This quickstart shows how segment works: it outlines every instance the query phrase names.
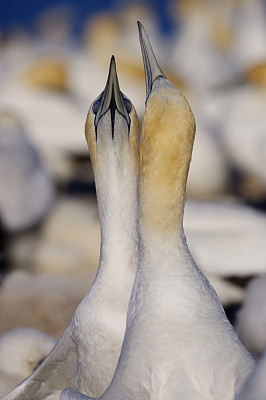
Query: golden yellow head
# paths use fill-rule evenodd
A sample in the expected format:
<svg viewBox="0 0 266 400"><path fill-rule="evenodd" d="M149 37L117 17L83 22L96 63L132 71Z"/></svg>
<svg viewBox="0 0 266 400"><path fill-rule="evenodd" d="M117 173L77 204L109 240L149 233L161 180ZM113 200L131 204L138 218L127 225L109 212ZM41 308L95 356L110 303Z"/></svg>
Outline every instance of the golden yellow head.
<svg viewBox="0 0 266 400"><path fill-rule="evenodd" d="M141 172L141 196L142 214L153 230L159 230L166 233L177 229L182 223L186 184L195 134L195 122L194 117L186 98L163 77L158 77L153 84L151 93L148 98L142 128L142 144L143 148Z"/></svg>
<svg viewBox="0 0 266 400"><path fill-rule="evenodd" d="M195 123L194 116L188 102L183 94L176 89L165 77L160 77L154 82L151 93L147 101L143 124L142 140L143 142L143 157L149 154L153 153L155 157L166 161L175 160L179 163L185 158L191 155L195 132Z"/></svg>

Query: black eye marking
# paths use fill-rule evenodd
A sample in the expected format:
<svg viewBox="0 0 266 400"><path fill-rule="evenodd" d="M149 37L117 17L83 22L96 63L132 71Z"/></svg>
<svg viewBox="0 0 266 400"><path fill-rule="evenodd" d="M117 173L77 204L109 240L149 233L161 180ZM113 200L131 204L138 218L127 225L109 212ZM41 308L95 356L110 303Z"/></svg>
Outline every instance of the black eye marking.
<svg viewBox="0 0 266 400"><path fill-rule="evenodd" d="M111 97L108 109L102 114L100 118L109 110L110 110L111 114L111 119L112 137L114 140L114 133L115 115L115 111L116 111L120 114L125 117L127 122L128 128L129 131L130 129L130 124L131 120L126 118L124 114L118 109L115 98L115 93L113 89L112 92ZM104 91L99 97L93 104L92 107L92 111L95 115L94 122L96 138L96 142L97 140L97 130L98 122L96 125L96 119L97 113L98 113L102 102L102 98L104 94ZM129 114L132 110L132 103L120 92L122 96L123 104L124 102L125 111Z"/></svg>
<svg viewBox="0 0 266 400"><path fill-rule="evenodd" d="M92 107L92 110L95 115L96 115L99 109L99 107L101 102L102 101L99 100L95 101Z"/></svg>

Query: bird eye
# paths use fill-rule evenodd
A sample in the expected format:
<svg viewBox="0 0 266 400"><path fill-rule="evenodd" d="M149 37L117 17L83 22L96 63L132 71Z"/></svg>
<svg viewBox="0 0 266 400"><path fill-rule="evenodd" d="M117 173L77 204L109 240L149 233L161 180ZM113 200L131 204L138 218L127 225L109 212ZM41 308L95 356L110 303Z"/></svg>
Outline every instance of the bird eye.
<svg viewBox="0 0 266 400"><path fill-rule="evenodd" d="M130 101L126 99L124 99L124 105L126 109L127 112L130 113L132 109L132 105Z"/></svg>
<svg viewBox="0 0 266 400"><path fill-rule="evenodd" d="M92 110L95 115L96 115L99 109L100 103L99 99L98 101L95 101L92 107Z"/></svg>

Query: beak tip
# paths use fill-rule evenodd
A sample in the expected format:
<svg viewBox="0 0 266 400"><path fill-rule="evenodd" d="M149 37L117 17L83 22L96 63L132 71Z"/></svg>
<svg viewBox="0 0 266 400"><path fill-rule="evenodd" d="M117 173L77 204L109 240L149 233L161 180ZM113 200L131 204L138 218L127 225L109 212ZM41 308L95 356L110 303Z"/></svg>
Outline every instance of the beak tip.
<svg viewBox="0 0 266 400"><path fill-rule="evenodd" d="M147 34L144 27L140 21L137 21L138 30L140 38L141 37L146 36Z"/></svg>
<svg viewBox="0 0 266 400"><path fill-rule="evenodd" d="M115 80L115 81L117 80L118 81L116 69L116 63L114 55L112 55L110 61L109 70L109 74L108 81L110 81L110 82ZM119 84L118 85L119 87Z"/></svg>
<svg viewBox="0 0 266 400"><path fill-rule="evenodd" d="M112 55L110 61L110 69L112 67L116 67L116 64L114 55Z"/></svg>
<svg viewBox="0 0 266 400"><path fill-rule="evenodd" d="M146 83L146 102L148 98L152 89L153 84L156 79L160 76L166 78L160 67L157 61L152 48L147 34L142 24L138 20L137 22L138 26L140 43L142 54L144 66L145 75Z"/></svg>

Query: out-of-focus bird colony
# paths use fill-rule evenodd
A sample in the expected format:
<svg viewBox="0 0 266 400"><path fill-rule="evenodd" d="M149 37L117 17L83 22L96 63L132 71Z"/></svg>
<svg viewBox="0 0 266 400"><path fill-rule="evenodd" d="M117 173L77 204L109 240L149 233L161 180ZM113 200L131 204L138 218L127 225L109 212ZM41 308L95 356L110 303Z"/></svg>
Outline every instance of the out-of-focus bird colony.
<svg viewBox="0 0 266 400"><path fill-rule="evenodd" d="M92 171L84 135L84 124L89 104L102 89L111 54L115 54L121 89L132 100L141 119L144 112L145 87L142 62L136 32L136 20L141 19L152 36L158 59L168 79L187 96L196 118L197 131L188 183L188 199L185 211L185 229L189 246L196 261L216 289L232 322L250 351L258 358L266 345L266 211L266 15L265 2L261 0L184 0L171 3L170 11L174 28L171 35L164 37L159 30L154 10L146 5L134 5L88 17L79 41L71 36L71 18L67 10L53 9L39 18L35 37L20 29L4 34L1 42L0 143L0 206L1 238L0 335L17 327L32 327L58 338L68 324L74 311L91 284L98 266L100 243L100 232ZM24 378L7 373L10 378L10 388L7 379L0 389L0 396ZM25 369L25 377L31 372Z"/></svg>

